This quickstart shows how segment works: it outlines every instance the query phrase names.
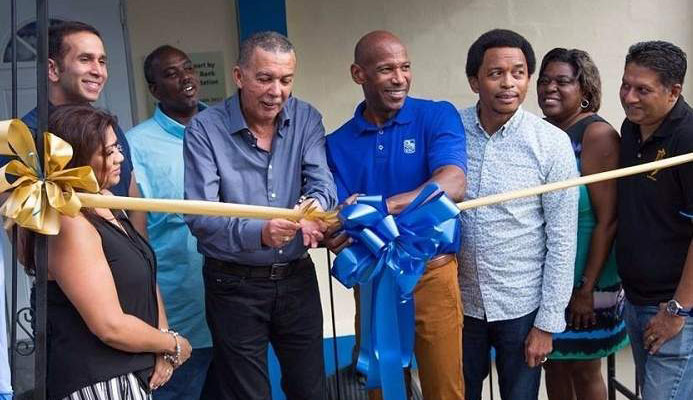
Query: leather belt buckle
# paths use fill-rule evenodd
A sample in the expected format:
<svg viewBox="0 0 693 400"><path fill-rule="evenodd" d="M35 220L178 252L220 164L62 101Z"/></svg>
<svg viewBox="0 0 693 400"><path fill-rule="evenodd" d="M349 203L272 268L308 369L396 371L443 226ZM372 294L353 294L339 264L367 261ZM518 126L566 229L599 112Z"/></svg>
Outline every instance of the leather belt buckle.
<svg viewBox="0 0 693 400"><path fill-rule="evenodd" d="M289 275L290 271L290 263L276 263L271 265L270 269L269 280L278 280L283 279Z"/></svg>

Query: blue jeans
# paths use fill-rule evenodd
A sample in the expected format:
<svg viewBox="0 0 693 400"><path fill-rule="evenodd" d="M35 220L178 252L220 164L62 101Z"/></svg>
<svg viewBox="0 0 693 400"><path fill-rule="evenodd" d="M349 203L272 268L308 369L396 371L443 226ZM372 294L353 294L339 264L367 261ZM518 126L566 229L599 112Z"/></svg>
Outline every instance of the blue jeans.
<svg viewBox="0 0 693 400"><path fill-rule="evenodd" d="M678 334L662 345L657 353L650 355L644 346L643 334L649 321L659 310L659 306L636 306L626 300L624 316L631 343L636 370L637 382L642 387L643 400L690 400L693 396L693 317L686 317L685 325Z"/></svg>
<svg viewBox="0 0 693 400"><path fill-rule="evenodd" d="M153 400L195 400L199 399L207 376L207 372L212 358L212 347L207 348L193 349L191 356L182 366L175 370L170 380L162 387L152 392Z"/></svg>
<svg viewBox="0 0 693 400"><path fill-rule="evenodd" d="M490 348L494 347L496 351L496 362L500 392L502 400L537 400L541 375L541 367L529 368L525 360L524 342L533 325L537 312L537 309L529 314L515 319L490 322L468 316L464 316L463 342L463 365L466 400L481 400L483 381L489 373L490 359Z"/></svg>

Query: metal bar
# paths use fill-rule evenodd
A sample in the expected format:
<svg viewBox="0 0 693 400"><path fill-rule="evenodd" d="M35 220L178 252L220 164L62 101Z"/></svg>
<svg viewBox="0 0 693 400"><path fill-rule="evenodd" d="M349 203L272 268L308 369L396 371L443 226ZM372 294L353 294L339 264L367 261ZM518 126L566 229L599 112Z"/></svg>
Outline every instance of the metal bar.
<svg viewBox="0 0 693 400"><path fill-rule="evenodd" d="M494 400L493 380L493 363L491 362L489 362L489 386L490 400ZM490 358L490 353L489 356Z"/></svg>
<svg viewBox="0 0 693 400"><path fill-rule="evenodd" d="M616 389L614 384L616 380L615 375L616 375L615 366L615 354L610 354L607 358L607 386L608 400L616 400Z"/></svg>
<svg viewBox="0 0 693 400"><path fill-rule="evenodd" d="M616 394L617 392L621 394L627 398L631 400L641 400L638 393L637 380L636 378L636 393L633 392L620 382L616 378L616 369L615 354L612 354L607 357L607 382L608 400L616 400Z"/></svg>
<svg viewBox="0 0 693 400"><path fill-rule="evenodd" d="M339 374L338 348L337 341L336 323L335 314L334 298L333 289L333 285L331 273L332 265L330 250L325 249L327 258L327 262L328 268L327 268L329 288L330 300L331 318L333 337L333 346L335 369L335 375L337 390L337 400L341 400L341 388Z"/></svg>
<svg viewBox="0 0 693 400"><path fill-rule="evenodd" d="M11 232L11 254L12 258L11 277L11 282L12 286L11 291L11 315L10 340L9 359L11 375L10 380L12 389L16 391L17 385L16 360L17 346L17 283L18 268L17 257L17 248L18 230L17 225L13 225Z"/></svg>
<svg viewBox="0 0 693 400"><path fill-rule="evenodd" d="M615 390L625 397L630 400L641 400L640 397L626 387L615 379L613 379L613 385L615 386Z"/></svg>
<svg viewBox="0 0 693 400"><path fill-rule="evenodd" d="M130 108L131 112L132 126L138 125L139 121L136 90L135 86L132 55L129 29L127 22L127 9L125 0L121 0L119 5L120 9L120 19L124 42L129 91L130 95Z"/></svg>
<svg viewBox="0 0 693 400"><path fill-rule="evenodd" d="M46 340L47 310L47 260L46 237L42 235L37 235L35 247L35 263L36 269L35 290L35 341L36 345L35 358L35 379L34 400L46 400L46 390L47 344ZM48 110L48 83L47 79L48 67L48 7L47 0L36 0L36 15L38 35L37 44L38 55L37 60L37 93L38 125L36 142L39 162L42 168L44 151L43 132L47 130Z"/></svg>
<svg viewBox="0 0 693 400"><path fill-rule="evenodd" d="M16 390L17 386L16 371L17 326L17 256L17 227L15 224L12 229L11 240L11 254L12 258L11 273L11 302L10 321L11 319L10 334L9 360L11 373L10 380L12 389ZM11 118L17 118L18 114L18 87L17 32L17 5L16 0L11 0L11 94Z"/></svg>

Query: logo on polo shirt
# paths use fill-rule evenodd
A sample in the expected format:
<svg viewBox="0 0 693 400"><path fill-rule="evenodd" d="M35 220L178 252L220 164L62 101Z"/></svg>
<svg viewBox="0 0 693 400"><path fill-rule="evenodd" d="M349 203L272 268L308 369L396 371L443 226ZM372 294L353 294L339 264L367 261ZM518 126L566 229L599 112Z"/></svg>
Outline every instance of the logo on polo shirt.
<svg viewBox="0 0 693 400"><path fill-rule="evenodd" d="M658 161L663 159L666 157L666 153L665 149L659 149L656 154L655 159L654 161ZM658 181L657 180L655 176L659 171L659 168L655 170L651 171L646 177L654 181Z"/></svg>
<svg viewBox="0 0 693 400"><path fill-rule="evenodd" d="M405 154L414 154L416 150L416 144L414 139L405 139L403 142L403 149Z"/></svg>

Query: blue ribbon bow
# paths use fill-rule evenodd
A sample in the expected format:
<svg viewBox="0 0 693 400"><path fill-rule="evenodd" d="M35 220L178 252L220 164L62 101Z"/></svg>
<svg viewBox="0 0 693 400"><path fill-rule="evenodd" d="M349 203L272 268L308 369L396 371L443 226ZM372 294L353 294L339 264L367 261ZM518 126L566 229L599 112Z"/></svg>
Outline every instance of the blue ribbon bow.
<svg viewBox="0 0 693 400"><path fill-rule="evenodd" d="M420 193L397 217L388 214L382 196L363 196L358 198L355 204L344 207L339 215L345 230L354 240L354 244L339 253L331 273L347 288L360 284L360 346L357 369L367 376L367 389L382 386L385 399L389 400L406 398L402 368L410 365L413 353L414 337L414 305L412 296L414 288L425 270L426 263L443 246L460 242L459 209L440 189L436 183L429 183Z"/></svg>

